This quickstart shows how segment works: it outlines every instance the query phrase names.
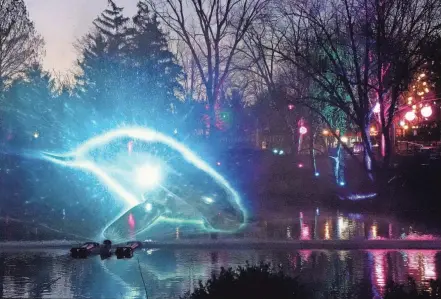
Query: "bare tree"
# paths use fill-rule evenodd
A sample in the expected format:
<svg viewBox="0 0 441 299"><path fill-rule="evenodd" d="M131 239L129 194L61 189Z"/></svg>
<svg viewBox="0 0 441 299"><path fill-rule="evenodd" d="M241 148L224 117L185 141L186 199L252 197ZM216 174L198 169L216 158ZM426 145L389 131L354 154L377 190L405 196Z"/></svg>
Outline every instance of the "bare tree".
<svg viewBox="0 0 441 299"><path fill-rule="evenodd" d="M276 32L283 40L277 49L284 63L288 63L312 80L315 92L302 99L307 104L316 101L337 108L345 114L348 122L355 124L361 132L365 147L365 164L369 170L376 159L370 146L369 126L372 120L374 109L378 102L380 106L378 113L382 127L382 133L387 147L383 160L385 166L389 165L390 151L389 135L397 100L407 88L408 81L421 66L420 48L440 27L441 2L434 0L424 0L418 1L396 0L385 1L375 0L318 0L298 2L279 0L278 12L282 17L273 27L277 28Z"/></svg>
<svg viewBox="0 0 441 299"><path fill-rule="evenodd" d="M182 67L184 75L181 83L183 88L183 97L185 101L190 101L194 100L199 101L203 99L204 89L195 61L188 48L185 44L178 40L176 46L176 57L180 66Z"/></svg>
<svg viewBox="0 0 441 299"><path fill-rule="evenodd" d="M232 61L237 52L237 47L255 19L260 15L267 4L268 0L168 0L148 0L152 9L162 20L165 25L180 39L184 42L189 49L193 58L205 89L206 97L210 110L210 123L213 129L215 122L215 115L214 106L219 97L221 87L230 71Z"/></svg>
<svg viewBox="0 0 441 299"><path fill-rule="evenodd" d="M29 19L27 10L23 0L0 0L0 91L2 86L12 79L20 75L40 57L43 45L43 40L35 31L33 23Z"/></svg>

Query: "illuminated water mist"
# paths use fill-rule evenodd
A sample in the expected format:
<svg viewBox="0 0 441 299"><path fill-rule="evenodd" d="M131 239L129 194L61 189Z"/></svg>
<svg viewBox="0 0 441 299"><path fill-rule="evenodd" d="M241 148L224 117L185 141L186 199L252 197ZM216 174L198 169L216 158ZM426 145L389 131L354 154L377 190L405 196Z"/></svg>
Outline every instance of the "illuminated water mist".
<svg viewBox="0 0 441 299"><path fill-rule="evenodd" d="M59 165L79 169L93 174L118 198L125 204L125 209L103 229L102 236L117 239L125 239L130 230L135 236L146 231L158 222L173 222L200 225L207 231L226 232L233 232L242 228L246 221L246 212L237 193L223 177L184 145L165 135L147 128L136 127L113 130L88 140L73 151L66 154L42 152L41 157L46 160ZM189 207L191 212L186 213Z"/></svg>

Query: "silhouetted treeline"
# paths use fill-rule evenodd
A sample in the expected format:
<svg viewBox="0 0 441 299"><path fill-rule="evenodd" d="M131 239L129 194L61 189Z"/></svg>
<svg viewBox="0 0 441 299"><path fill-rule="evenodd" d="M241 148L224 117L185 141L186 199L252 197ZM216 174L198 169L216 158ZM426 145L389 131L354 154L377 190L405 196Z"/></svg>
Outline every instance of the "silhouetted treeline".
<svg viewBox="0 0 441 299"><path fill-rule="evenodd" d="M191 293L189 292L180 299L240 299L245 298L262 299L274 298L281 299L296 299L323 298L337 298L338 295L315 294L312 282L304 283L300 282L301 277L294 278L287 275L280 269L276 269L267 264L253 265L247 264L243 267L241 266L236 269L228 268L229 269L222 268L219 275L213 274L211 279L207 280L205 283L200 281L198 287ZM411 277L406 284L397 284L391 281L387 285L383 299L437 299L441 298L441 281L437 280L430 280L430 288L419 287L413 279ZM360 285L360 289L366 290L357 294L351 294L356 298L362 299L377 298L373 295L371 290L367 290L365 286Z"/></svg>

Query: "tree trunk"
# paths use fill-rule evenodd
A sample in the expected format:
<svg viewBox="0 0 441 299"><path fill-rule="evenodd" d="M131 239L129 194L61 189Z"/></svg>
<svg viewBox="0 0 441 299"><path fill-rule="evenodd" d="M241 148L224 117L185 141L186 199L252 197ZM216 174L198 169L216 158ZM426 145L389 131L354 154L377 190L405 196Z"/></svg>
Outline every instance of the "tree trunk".
<svg viewBox="0 0 441 299"><path fill-rule="evenodd" d="M207 93L208 113L209 122L208 124L209 128L208 129L208 139L212 139L216 129L216 117L215 113L216 97L215 93L214 93L212 88L208 87L207 88Z"/></svg>
<svg viewBox="0 0 441 299"><path fill-rule="evenodd" d="M372 150L370 139L369 130L369 126L364 124L364 128L361 128L362 139L363 141L364 147L363 162L365 169L368 173L369 179L374 180L373 173L376 168L376 163L374 154Z"/></svg>
<svg viewBox="0 0 441 299"><path fill-rule="evenodd" d="M312 129L311 127L311 132L309 137L309 141L310 155L312 171L312 175L315 176L316 170L315 152L314 147L314 132L313 134Z"/></svg>

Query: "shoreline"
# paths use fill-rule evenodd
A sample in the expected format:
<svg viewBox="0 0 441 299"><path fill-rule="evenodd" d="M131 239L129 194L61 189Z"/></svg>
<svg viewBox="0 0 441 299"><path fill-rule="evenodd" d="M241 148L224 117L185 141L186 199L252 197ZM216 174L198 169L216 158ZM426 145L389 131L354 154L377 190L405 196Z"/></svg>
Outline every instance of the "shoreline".
<svg viewBox="0 0 441 299"><path fill-rule="evenodd" d="M199 240L178 240L150 242L143 242L143 249L223 249L227 248L230 249L281 250L415 250L441 250L441 240L342 240L267 240L245 239L234 239L212 240L203 239ZM24 249L28 250L37 249L68 249L83 242L71 241L57 241L25 242L15 241L13 242L0 242L0 249L16 249L20 250ZM118 243L111 247L118 247Z"/></svg>

